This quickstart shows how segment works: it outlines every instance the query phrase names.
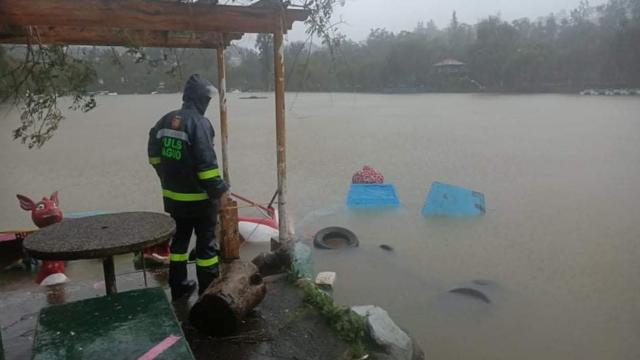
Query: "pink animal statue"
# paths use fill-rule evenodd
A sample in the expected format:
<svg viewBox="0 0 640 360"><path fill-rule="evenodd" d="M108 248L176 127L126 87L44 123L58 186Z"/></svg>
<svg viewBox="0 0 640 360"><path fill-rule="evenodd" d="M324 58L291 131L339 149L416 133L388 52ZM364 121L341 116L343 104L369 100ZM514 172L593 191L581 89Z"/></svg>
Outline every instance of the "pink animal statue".
<svg viewBox="0 0 640 360"><path fill-rule="evenodd" d="M43 197L41 201L36 203L28 197L20 194L17 195L21 208L27 211L31 211L32 220L37 227L42 228L60 222L63 218L63 214L59 207L58 193L56 190L49 198ZM64 261L51 261L47 260L42 262L42 266L36 278L37 283L44 286L49 285L53 285L66 282L69 280L65 274L65 265Z"/></svg>

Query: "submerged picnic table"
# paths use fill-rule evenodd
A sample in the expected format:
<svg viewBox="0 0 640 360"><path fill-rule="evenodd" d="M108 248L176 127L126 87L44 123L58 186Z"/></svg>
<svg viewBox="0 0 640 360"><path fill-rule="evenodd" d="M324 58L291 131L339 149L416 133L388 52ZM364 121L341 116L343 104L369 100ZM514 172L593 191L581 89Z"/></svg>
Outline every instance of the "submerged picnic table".
<svg viewBox="0 0 640 360"><path fill-rule="evenodd" d="M165 214L149 212L124 212L86 217L66 220L42 229L26 238L23 245L32 257L43 260L62 260L103 259L103 264L106 290L107 294L117 293L113 256L139 251L145 248L159 244L169 240L175 231L175 221Z"/></svg>

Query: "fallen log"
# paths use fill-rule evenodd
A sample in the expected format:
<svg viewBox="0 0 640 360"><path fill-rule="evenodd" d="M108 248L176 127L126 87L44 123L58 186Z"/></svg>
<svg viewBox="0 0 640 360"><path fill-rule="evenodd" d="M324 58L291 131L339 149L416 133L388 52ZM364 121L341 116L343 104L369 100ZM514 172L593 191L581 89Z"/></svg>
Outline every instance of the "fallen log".
<svg viewBox="0 0 640 360"><path fill-rule="evenodd" d="M256 306L263 300L266 294L266 288L262 278L258 272L258 268L253 264L237 260L223 267L222 276L212 283L203 293L191 309L189 318L192 325L201 332L211 336L228 336L237 332L241 320Z"/></svg>

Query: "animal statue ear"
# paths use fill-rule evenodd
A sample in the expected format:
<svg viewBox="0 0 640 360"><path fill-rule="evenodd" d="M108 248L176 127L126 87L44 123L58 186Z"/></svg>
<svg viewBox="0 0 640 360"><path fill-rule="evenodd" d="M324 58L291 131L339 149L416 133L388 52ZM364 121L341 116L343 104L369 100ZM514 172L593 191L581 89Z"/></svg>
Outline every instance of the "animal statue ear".
<svg viewBox="0 0 640 360"><path fill-rule="evenodd" d="M30 211L34 209L35 207L35 203L29 198L23 195L17 194L17 197L19 201L20 205L20 206L23 210Z"/></svg>
<svg viewBox="0 0 640 360"><path fill-rule="evenodd" d="M59 204L58 195L58 191L56 191L50 196L50 200L54 202L57 207Z"/></svg>

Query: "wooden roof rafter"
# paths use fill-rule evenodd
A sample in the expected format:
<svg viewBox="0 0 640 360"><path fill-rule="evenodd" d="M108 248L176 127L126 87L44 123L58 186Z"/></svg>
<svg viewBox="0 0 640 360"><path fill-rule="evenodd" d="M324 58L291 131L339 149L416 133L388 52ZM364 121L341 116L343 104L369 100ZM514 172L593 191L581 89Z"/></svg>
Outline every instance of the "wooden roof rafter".
<svg viewBox="0 0 640 360"><path fill-rule="evenodd" d="M77 45L114 46L139 47L186 48L205 48L212 49L229 46L231 41L241 39L243 34L239 33L232 33L226 34L210 32L208 33L137 30L102 28L38 26L16 27L0 26L0 43L11 44L41 43L46 44Z"/></svg>
<svg viewBox="0 0 640 360"><path fill-rule="evenodd" d="M230 41L240 39L243 33L273 33L281 29L285 32L292 27L293 22L305 20L309 15L307 10L262 6L233 6L210 4L202 2L188 3L148 0L0 0L0 43L9 43L16 44L33 42L31 37L36 35L39 42L53 44L158 47L189 48L216 48L229 46Z"/></svg>
<svg viewBox="0 0 640 360"><path fill-rule="evenodd" d="M304 21L309 15L309 11L301 9L284 9L280 7L246 6L235 6L212 4L202 2L186 3L174 1L139 0L0 0L0 24L13 27L37 26L91 29L108 27L114 29L149 31L240 33L273 33L290 29L295 21ZM63 33L58 32L58 37L62 37Z"/></svg>

